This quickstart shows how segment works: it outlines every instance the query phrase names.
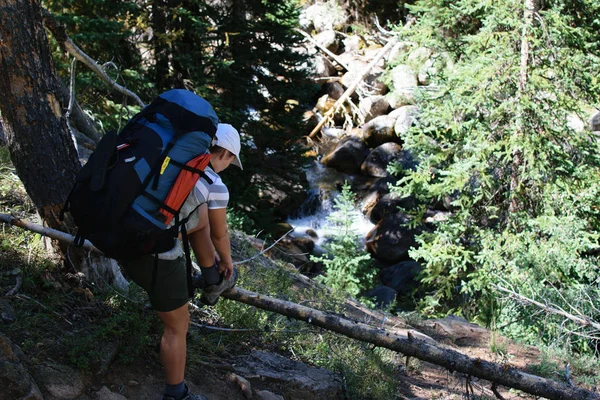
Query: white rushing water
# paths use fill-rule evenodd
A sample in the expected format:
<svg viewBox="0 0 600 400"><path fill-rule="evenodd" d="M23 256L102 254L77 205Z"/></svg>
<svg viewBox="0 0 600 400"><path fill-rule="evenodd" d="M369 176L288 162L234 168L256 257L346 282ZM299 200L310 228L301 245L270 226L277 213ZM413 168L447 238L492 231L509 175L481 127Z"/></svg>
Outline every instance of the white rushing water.
<svg viewBox="0 0 600 400"><path fill-rule="evenodd" d="M331 238L339 230L329 218L335 210L334 200L339 194L344 181L353 179L350 175L343 174L333 169L324 167L320 162L314 161L306 171L310 189L309 197L295 216L286 221L295 228L291 235L298 237L312 237L319 246ZM374 225L360 212L360 204L357 204L350 214L352 232L356 234L363 240Z"/></svg>

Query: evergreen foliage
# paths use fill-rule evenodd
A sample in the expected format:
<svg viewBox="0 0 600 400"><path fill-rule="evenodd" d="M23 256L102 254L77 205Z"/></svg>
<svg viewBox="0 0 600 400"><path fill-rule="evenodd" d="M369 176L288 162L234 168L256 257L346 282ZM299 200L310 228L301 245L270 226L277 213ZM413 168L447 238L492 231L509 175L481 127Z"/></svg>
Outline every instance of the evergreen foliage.
<svg viewBox="0 0 600 400"><path fill-rule="evenodd" d="M489 325L509 327L515 334L532 339L540 335L550 342L568 333L572 339L584 334L581 328L554 315L542 319L495 289L493 285L511 289L520 295L594 318L593 303L585 296L597 296L599 279L596 254L598 247L600 155L597 137L586 128L576 128L572 122L578 118L585 122L599 99L599 75L600 4L592 1L544 1L528 13L524 1L502 0L498 2L423 0L408 8L418 18L414 28L397 30L403 37L438 53L430 85L437 90L420 93L416 98L422 111L419 123L403 137L405 147L421 160L418 169L399 181L395 191L402 195L413 194L425 204L450 203L451 217L438 225L434 233L422 233L411 256L425 264L421 280L428 295L421 299L420 308L431 315L462 311L467 317L484 319ZM571 340L577 349L590 349L595 344L580 338Z"/></svg>
<svg viewBox="0 0 600 400"><path fill-rule="evenodd" d="M337 227L337 231L330 242L324 245L328 255L323 257L311 257L312 261L321 262L325 265L325 275L320 276L316 279L333 289L342 291L354 297L365 289L371 286L375 273L371 266L370 255L358 245L360 237L351 229L354 221L355 197L346 181L339 196L334 199L334 212L328 216L328 220Z"/></svg>
<svg viewBox="0 0 600 400"><path fill-rule="evenodd" d="M224 173L224 180L229 184L233 206L238 211L251 212L252 224L264 228L275 219L272 208L258 206L260 192L276 190L289 193L302 188L285 186L290 179L271 179L285 171L297 185L303 161L298 140L302 131L302 114L310 97L318 87L307 79L307 72L303 67L307 60L299 51L303 39L296 31L300 5L294 0L271 2L263 0L221 2L201 2L194 0L176 3L169 0L154 0L148 3L131 3L114 0L107 2L66 2L62 0L49 0L48 7L67 28L67 32L78 46L100 64L111 61L116 68L106 68L110 76L148 102L159 93L172 88L186 88L194 91L211 102L222 122L230 123L242 131L244 171L240 174ZM78 68L76 92L80 104L100 121L105 129L117 129L140 108L128 105L122 95L111 92L105 83L84 68ZM61 76L68 82L70 61L56 52L57 67ZM272 158L278 160L270 170Z"/></svg>

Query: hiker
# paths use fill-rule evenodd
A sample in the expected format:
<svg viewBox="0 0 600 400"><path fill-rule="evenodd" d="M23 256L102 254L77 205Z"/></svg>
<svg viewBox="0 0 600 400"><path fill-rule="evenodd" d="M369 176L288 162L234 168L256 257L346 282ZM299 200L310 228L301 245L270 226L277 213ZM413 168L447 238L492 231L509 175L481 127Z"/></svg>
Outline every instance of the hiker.
<svg viewBox="0 0 600 400"><path fill-rule="evenodd" d="M181 209L181 215L185 216L192 212L186 225L188 230L188 240L199 264L204 284L201 302L208 305L214 305L222 292L233 287L237 278L237 271L233 268L226 216L226 208L229 198L229 192L218 174L232 164L242 168L239 156L241 146L239 132L230 124L218 124L214 145L210 149L211 159L205 173L212 183L203 178L199 179ZM188 294L186 262L179 240L172 250L155 256L148 255L136 260L123 262L122 265L130 278L148 292L151 303L164 325L164 332L161 340L160 354L165 373L166 382L163 400L199 400L207 398L201 395L191 394L184 380L186 357L186 337L189 323Z"/></svg>

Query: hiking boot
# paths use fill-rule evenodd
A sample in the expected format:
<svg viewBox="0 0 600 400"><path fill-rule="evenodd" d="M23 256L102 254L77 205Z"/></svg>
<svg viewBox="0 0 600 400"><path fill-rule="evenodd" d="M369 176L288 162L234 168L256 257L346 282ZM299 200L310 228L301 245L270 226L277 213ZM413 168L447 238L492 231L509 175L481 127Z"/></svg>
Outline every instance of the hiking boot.
<svg viewBox="0 0 600 400"><path fill-rule="evenodd" d="M183 398L180 399L183 400L207 400L209 399L205 396L198 394L194 394L190 393L189 389L186 384L186 393ZM173 397L165 396L163 396L162 400L175 400Z"/></svg>
<svg viewBox="0 0 600 400"><path fill-rule="evenodd" d="M205 305L215 305L218 301L220 295L225 291L234 287L237 280L238 274L236 269L234 269L232 274L229 279L225 279L223 275L219 284L213 285L208 285L204 287L200 302Z"/></svg>

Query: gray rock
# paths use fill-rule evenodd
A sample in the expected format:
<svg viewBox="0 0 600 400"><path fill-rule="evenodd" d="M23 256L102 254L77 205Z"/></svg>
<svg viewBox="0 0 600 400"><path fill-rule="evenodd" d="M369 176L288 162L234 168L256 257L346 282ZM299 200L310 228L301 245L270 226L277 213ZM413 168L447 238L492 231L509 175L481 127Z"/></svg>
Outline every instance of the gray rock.
<svg viewBox="0 0 600 400"><path fill-rule="evenodd" d="M262 390L257 392L258 399L261 400L284 400L284 397L265 390Z"/></svg>
<svg viewBox="0 0 600 400"><path fill-rule="evenodd" d="M415 236L418 231L405 225L408 221L407 216L401 213L397 213L386 216L380 221L376 225L367 235L366 240L367 251L375 258L387 262L397 262L409 259L408 252L410 248L416 246Z"/></svg>
<svg viewBox="0 0 600 400"><path fill-rule="evenodd" d="M32 400L42 400L43 398L41 391L31 376L26 366L26 357L19 347L12 342L9 338L0 333L0 398L7 399Z"/></svg>
<svg viewBox="0 0 600 400"><path fill-rule="evenodd" d="M419 108L416 106L407 105L409 106L403 106L394 111L396 118L397 116L394 126L394 131L396 135L402 138L403 136L414 123L416 120L420 112Z"/></svg>
<svg viewBox="0 0 600 400"><path fill-rule="evenodd" d="M376 95L372 96L365 97L360 101L359 105L359 109L363 115L365 123L371 120L376 117L386 114L390 107L389 103L384 95Z"/></svg>
<svg viewBox="0 0 600 400"><path fill-rule="evenodd" d="M14 308L11 303L7 300L0 300L0 320L1 322L6 324L10 324L16 321L17 317Z"/></svg>
<svg viewBox="0 0 600 400"><path fill-rule="evenodd" d="M78 371L68 366L57 364L49 363L38 365L34 368L34 375L37 381L43 389L46 392L51 396L60 399L74 399L81 395L85 388L82 374Z"/></svg>
<svg viewBox="0 0 600 400"><path fill-rule="evenodd" d="M392 175L387 171L387 166L393 161L400 158L402 148L399 144L390 142L379 146L372 151L367 157L361 166L361 172L366 175L377 177L386 177Z"/></svg>
<svg viewBox="0 0 600 400"><path fill-rule="evenodd" d="M422 266L418 262L410 260L411 261L404 261L381 270L380 273L380 279L383 284L392 288L398 293L402 293L405 294L410 293L417 283L415 280L418 275L422 270Z"/></svg>
<svg viewBox="0 0 600 400"><path fill-rule="evenodd" d="M347 173L358 173L369 152L368 148L358 139L354 137L349 137L341 140L333 151L324 157L321 162L326 166Z"/></svg>
<svg viewBox="0 0 600 400"><path fill-rule="evenodd" d="M94 399L101 400L127 400L127 398L121 394L112 392L108 387L104 386L99 390L99 391L94 394Z"/></svg>
<svg viewBox="0 0 600 400"><path fill-rule="evenodd" d="M591 117L589 121L590 129L595 132L600 131L600 112L597 112Z"/></svg>
<svg viewBox="0 0 600 400"><path fill-rule="evenodd" d="M382 309L386 308L394 302L397 294L397 292L389 286L380 285L364 293L365 297L374 298L375 302L376 308Z"/></svg>
<svg viewBox="0 0 600 400"><path fill-rule="evenodd" d="M320 45L335 54L338 50L340 44L337 38L335 31L331 30L326 30L319 33L312 38Z"/></svg>
<svg viewBox="0 0 600 400"><path fill-rule="evenodd" d="M394 125L397 119L393 116L387 115L381 115L371 120L363 125L363 141L368 147L373 148L388 142L394 142L401 143L400 138L394 133Z"/></svg>
<svg viewBox="0 0 600 400"><path fill-rule="evenodd" d="M251 379L258 376L262 379L281 384L283 388L283 395L286 400L308 400L337 399L341 393L341 386L339 380L333 372L322 368L315 368L283 357L275 354L261 351L253 351L250 355L239 359L235 366L236 373Z"/></svg>

